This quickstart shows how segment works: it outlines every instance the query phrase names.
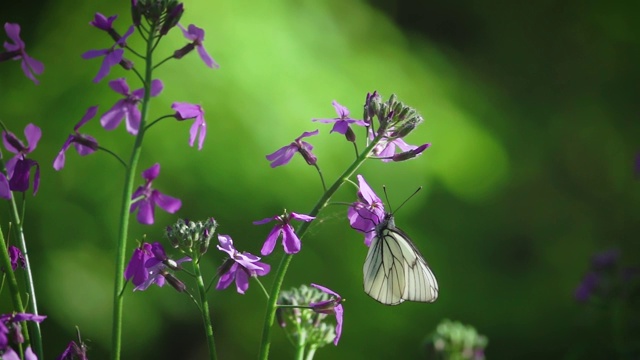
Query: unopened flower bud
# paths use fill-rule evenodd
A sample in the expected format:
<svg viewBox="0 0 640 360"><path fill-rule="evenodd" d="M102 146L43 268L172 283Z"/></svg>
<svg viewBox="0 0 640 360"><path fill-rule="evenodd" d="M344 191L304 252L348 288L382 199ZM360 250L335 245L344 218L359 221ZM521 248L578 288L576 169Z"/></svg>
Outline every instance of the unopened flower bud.
<svg viewBox="0 0 640 360"><path fill-rule="evenodd" d="M190 43L179 49L174 52L173 57L177 59L180 59L186 55L190 52L195 48L195 44L194 43Z"/></svg>
<svg viewBox="0 0 640 360"><path fill-rule="evenodd" d="M119 65L126 70L130 70L134 67L134 63L131 60L124 58L120 61Z"/></svg>
<svg viewBox="0 0 640 360"><path fill-rule="evenodd" d="M170 29L177 25L180 19L184 12L184 7L182 3L171 3L167 8L167 15L164 21L160 30L160 35L166 35Z"/></svg>
<svg viewBox="0 0 640 360"><path fill-rule="evenodd" d="M317 163L317 157L312 153L305 148L301 147L300 146L299 151L300 153L308 164L313 166L314 165Z"/></svg>
<svg viewBox="0 0 640 360"><path fill-rule="evenodd" d="M179 292L184 292L186 289L186 285L180 280L172 274L168 272L163 272L163 274L162 274L169 284L175 289Z"/></svg>
<svg viewBox="0 0 640 360"><path fill-rule="evenodd" d="M428 143L426 143L414 149L404 152L396 154L392 157L392 161L396 162L405 161L414 158L419 155L431 145Z"/></svg>

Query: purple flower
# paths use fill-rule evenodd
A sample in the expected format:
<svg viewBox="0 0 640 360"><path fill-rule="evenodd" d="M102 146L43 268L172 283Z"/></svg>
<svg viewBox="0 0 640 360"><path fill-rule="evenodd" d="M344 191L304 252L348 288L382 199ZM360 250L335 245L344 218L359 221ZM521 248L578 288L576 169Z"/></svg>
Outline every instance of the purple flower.
<svg viewBox="0 0 640 360"><path fill-rule="evenodd" d="M309 165L315 165L317 159L311 151L314 147L310 144L300 139L316 135L320 132L316 130L312 132L305 132L294 140L292 143L279 149L273 153L266 156L267 160L271 162L270 166L273 168L289 163L293 156L298 152L302 155Z"/></svg>
<svg viewBox="0 0 640 360"><path fill-rule="evenodd" d="M98 73L93 80L96 83L100 81L109 74L111 68L123 61L124 50L122 49L126 44L127 39L134 31L134 26L131 25L125 35L120 38L109 48L97 50L90 50L82 54L82 59L92 59L100 56L104 56L104 58ZM107 26L107 23L100 22L100 26ZM95 26L102 30L103 29L91 23L90 24Z"/></svg>
<svg viewBox="0 0 640 360"><path fill-rule="evenodd" d="M56 358L56 360L87 360L88 358L86 353L87 349L86 345L81 341L79 345L75 341L71 341L61 355Z"/></svg>
<svg viewBox="0 0 640 360"><path fill-rule="evenodd" d="M11 314L4 314L0 315L0 353L2 353L2 359L13 359L16 355L15 359L20 359L9 346L9 340L16 344L20 344L24 343L24 338L22 334L22 329L20 323L24 321L33 321L39 323L46 319L46 316L23 313L13 313ZM25 352L25 359L32 359L37 360L37 358L30 348L29 346Z"/></svg>
<svg viewBox="0 0 640 360"><path fill-rule="evenodd" d="M95 13L94 18L89 24L101 30L108 32L114 30L112 24L113 26L113 22L117 19L118 15L111 16L107 18L107 17L100 13Z"/></svg>
<svg viewBox="0 0 640 360"><path fill-rule="evenodd" d="M178 24L182 31L185 38L193 42L174 52L174 57L178 59L182 58L186 54L193 50L194 47L197 48L198 53L201 58L208 67L213 68L219 68L219 66L209 54L208 54L203 45L205 33L203 29L199 28L192 24L191 23L186 30L182 25Z"/></svg>
<svg viewBox="0 0 640 360"><path fill-rule="evenodd" d="M309 304L313 311L324 314L335 314L336 318L336 325L335 332L334 345L338 346L337 345L342 333L343 315L342 297L335 292L325 287L312 283L311 286L333 296L331 299L314 303Z"/></svg>
<svg viewBox="0 0 640 360"><path fill-rule="evenodd" d="M39 61L30 57L25 50L25 44L20 37L20 25L12 23L5 23L4 28L8 37L14 43L4 42L4 47L7 51L7 53L0 54L0 61L3 61L11 59L15 60L22 59L21 67L25 75L36 84L40 82L36 79L35 75L39 75L43 73L44 69L44 65Z"/></svg>
<svg viewBox="0 0 640 360"><path fill-rule="evenodd" d="M600 277L597 273L593 272L588 272L584 277L582 281L576 289L574 295L576 300L580 302L587 302L589 299L595 292L600 283Z"/></svg>
<svg viewBox="0 0 640 360"><path fill-rule="evenodd" d="M354 134L350 127L351 124L355 124L361 126L367 126L367 123L365 121L349 118L349 112L347 108L341 105L337 101L333 100L332 104L338 114L338 118L328 119L313 119L313 121L318 121L324 123L335 123L331 131L332 132L337 132L341 134L346 135L349 133Z"/></svg>
<svg viewBox="0 0 640 360"><path fill-rule="evenodd" d="M79 129L96 115L98 106L93 106L88 108L84 116L74 127L74 134L69 135L54 161L53 166L55 170L59 171L65 166L65 153L72 144L74 145L79 155L84 156L88 155L94 152L98 149L98 142L91 136L78 133Z"/></svg>
<svg viewBox="0 0 640 360"><path fill-rule="evenodd" d="M169 213L174 213L181 208L181 200L161 193L157 190L151 188L153 180L158 177L160 170L160 164L157 163L143 172L142 175L145 180L145 185L140 186L134 193L132 197L133 202L130 208L131 213L138 209L137 219L140 223L149 225L154 223L154 213L156 205Z"/></svg>
<svg viewBox="0 0 640 360"><path fill-rule="evenodd" d="M591 266L593 270L600 271L607 270L613 268L617 263L620 256L620 250L616 248L613 248L593 255L591 261Z"/></svg>
<svg viewBox="0 0 640 360"><path fill-rule="evenodd" d="M198 105L180 102L173 102L172 107L176 112L175 116L178 121L195 118L195 120L190 130L189 145L193 147L197 136L198 139L198 149L201 150L206 136L206 123L204 117L204 111L201 106Z"/></svg>
<svg viewBox="0 0 640 360"><path fill-rule="evenodd" d="M275 220L277 223L269 234L261 250L261 254L264 256L268 255L272 252L279 237L282 234L284 250L288 254L294 254L300 251L301 243L293 228L290 224L291 220L295 220L309 222L316 218L314 217L293 212L289 213L285 210L284 214L253 222L254 225L261 225Z"/></svg>
<svg viewBox="0 0 640 360"><path fill-rule="evenodd" d="M25 146L13 133L4 131L3 134L3 141L5 148L16 156L6 162L6 168L9 181L9 186L10 190L24 192L29 188L30 172L31 167L35 166L36 170L34 178L34 185L33 194L36 194L39 186L40 176L40 171L39 164L35 161L25 157L35 149L41 136L41 132L40 128L33 124L28 124L25 128L24 133L29 146Z"/></svg>
<svg viewBox="0 0 640 360"><path fill-rule="evenodd" d="M131 258L125 270L124 276L127 281L131 280L133 284L137 287L144 283L147 279L149 275L147 270L145 266L146 261L153 256L151 249L152 248L151 244L145 242L139 247L135 249Z"/></svg>
<svg viewBox="0 0 640 360"><path fill-rule="evenodd" d="M20 249L14 246L9 246L8 249L12 270L14 270L14 272L19 265L21 268L25 268L26 261Z"/></svg>
<svg viewBox="0 0 640 360"><path fill-rule="evenodd" d="M430 143L426 143L424 144L414 148L407 151L396 154L393 155L391 159L392 161L397 162L408 160L414 158L419 155L425 150L430 147Z"/></svg>
<svg viewBox="0 0 640 360"><path fill-rule="evenodd" d="M356 230L365 234L365 242L366 246L370 246L372 240L375 235L375 226L384 219L385 213L384 205L380 199L370 187L361 175L357 175L359 186L359 190L357 194L359 200L353 203L348 210L348 217L351 227Z"/></svg>
<svg viewBox="0 0 640 360"><path fill-rule="evenodd" d="M134 250L134 253L125 271L125 279L130 280L130 278L135 286L134 291L145 291L150 285L154 283L160 287L164 286L166 280L175 288L179 291L183 291L187 288L183 283L172 274L168 272L168 269L173 270L177 270L181 269L180 264L187 261L192 261L188 256L178 260L169 259L162 246L158 241L153 244L143 243L139 249Z"/></svg>
<svg viewBox="0 0 640 360"><path fill-rule="evenodd" d="M124 78L120 78L109 82L109 86L116 92L125 96L125 98L120 100L109 110L101 116L101 123L104 128L108 130L113 130L119 125L123 118L126 120L127 131L133 135L137 135L139 129L141 118L140 111L137 106L141 101L144 95L144 87L130 92L129 86ZM151 96L157 96L163 89L163 84L161 80L152 80L151 87Z"/></svg>
<svg viewBox="0 0 640 360"><path fill-rule="evenodd" d="M221 275L216 287L217 290L225 289L235 280L237 291L243 295L249 286L249 277L254 276L264 276L268 274L270 270L270 265L260 262L260 258L247 252L240 252L233 247L233 242L230 236L218 234L218 238L220 245L217 246L219 250L228 254L229 258L221 267Z"/></svg>
<svg viewBox="0 0 640 360"><path fill-rule="evenodd" d="M372 151L372 153L384 162L397 161L405 160L416 156L430 146L430 144L424 144L419 147L414 145L409 145L401 138L395 138L390 141L388 137L394 130L390 130L385 134L386 136L382 137L379 142ZM400 149L400 153L395 155L396 147ZM370 133L370 140L375 137L371 131Z"/></svg>

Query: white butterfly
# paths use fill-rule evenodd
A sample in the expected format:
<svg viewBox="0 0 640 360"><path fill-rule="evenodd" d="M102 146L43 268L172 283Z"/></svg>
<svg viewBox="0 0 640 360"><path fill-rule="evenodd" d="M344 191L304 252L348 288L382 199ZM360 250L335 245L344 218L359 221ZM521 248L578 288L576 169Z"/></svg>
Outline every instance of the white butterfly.
<svg viewBox="0 0 640 360"><path fill-rule="evenodd" d="M384 218L375 228L375 236L371 243L363 269L364 279L364 289L367 294L382 304L391 305L397 305L404 301L433 302L438 298L438 286L435 276L418 250L407 235L400 229L395 226L393 214L386 213Z"/></svg>

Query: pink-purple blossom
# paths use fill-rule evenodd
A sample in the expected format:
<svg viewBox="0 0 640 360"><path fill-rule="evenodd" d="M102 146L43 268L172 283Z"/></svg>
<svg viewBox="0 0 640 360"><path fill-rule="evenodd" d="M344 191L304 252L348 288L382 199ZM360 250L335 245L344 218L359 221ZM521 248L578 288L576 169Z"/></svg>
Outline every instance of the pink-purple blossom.
<svg viewBox="0 0 640 360"><path fill-rule="evenodd" d="M266 156L267 160L271 162L270 166L273 168L289 163L290 161L296 153L300 153L309 165L316 165L317 159L311 151L314 147L310 144L301 140L301 139L319 134L319 129L311 132L305 132L294 140L291 144L285 146Z"/></svg>
<svg viewBox="0 0 640 360"><path fill-rule="evenodd" d="M245 293L249 286L249 278L255 276L264 276L268 274L270 270L270 265L260 262L260 257L254 255L247 252L240 252L234 247L233 242L229 235L218 235L219 245L216 247L229 255L229 259L221 266L222 272L216 287L217 290L225 289L235 281L237 292L241 294Z"/></svg>
<svg viewBox="0 0 640 360"><path fill-rule="evenodd" d="M282 243L286 254L294 254L300 251L301 246L301 242L291 225L291 221L294 220L309 222L316 218L315 217L303 214L299 214L294 212L289 213L285 210L284 214L253 222L254 225L258 225L265 224L272 221L276 221L277 223L268 235L266 240L261 250L261 254L264 256L269 255L273 250L280 235L282 235Z"/></svg>
<svg viewBox="0 0 640 360"><path fill-rule="evenodd" d="M36 148L42 134L39 127L30 123L25 128L24 133L28 144L26 147L12 132L3 131L2 136L3 143L6 149L16 155L7 161L5 165L7 172L9 190L23 192L29 188L30 178L30 171L32 167L36 167L33 183L33 194L36 194L39 186L40 176L40 170L39 165L36 161L25 157ZM6 198L6 193L1 196ZM0 188L4 188L3 184Z"/></svg>
<svg viewBox="0 0 640 360"><path fill-rule="evenodd" d="M138 134L141 120L141 114L138 105L141 102L144 95L144 87L131 92L125 78L120 78L109 82L109 86L116 92L126 97L116 102L113 107L101 116L101 124L107 130L114 130L124 118L126 121L126 127L128 132L134 135ZM150 91L151 96L156 96L160 94L163 89L163 84L161 80L154 79L151 83L151 87Z"/></svg>
<svg viewBox="0 0 640 360"><path fill-rule="evenodd" d="M43 73L44 69L44 65L39 61L31 57L26 53L25 44L20 37L20 25L18 24L8 22L4 24L4 28L7 35L12 42L4 42L4 47L8 52L0 54L0 61L10 60L21 60L21 67L25 75L36 84L40 84L39 83L35 76Z"/></svg>
<svg viewBox="0 0 640 360"><path fill-rule="evenodd" d="M425 144L418 146L407 144L401 137L389 139L394 130L388 130L371 152L371 153L384 162L397 161L403 161L417 156L420 154L430 146L430 144ZM371 140L375 137L372 132L368 133ZM396 148L401 151L396 155Z"/></svg>
<svg viewBox="0 0 640 360"><path fill-rule="evenodd" d="M204 30L192 24L191 24L185 29L182 25L178 24L178 25L182 31L185 38L191 41L191 43L180 49L174 52L174 57L179 59L191 51L195 47L200 57L206 65L211 68L219 68L219 66L211 56L207 52L203 45L205 33Z"/></svg>
<svg viewBox="0 0 640 360"><path fill-rule="evenodd" d="M191 261L190 257L184 257L178 260L172 260L166 254L163 247L158 241L152 244L144 243L139 247L135 249L131 259L128 264L124 274L126 280L131 280L135 286L134 291L145 291L150 285L155 284L160 287L164 286L166 280L175 288L179 291L183 291L186 289L185 285L167 270L177 270L181 269L180 264L187 261Z"/></svg>
<svg viewBox="0 0 640 360"><path fill-rule="evenodd" d="M108 48L96 50L90 50L82 54L82 58L87 60L102 56L104 56L102 63L97 75L93 80L96 83L100 81L109 74L112 67L118 64L123 60L124 50L127 38L134 32L135 27L132 25L125 34L116 41L113 45ZM100 26L109 26L107 18L106 22L99 22ZM106 30L92 24L102 30Z"/></svg>
<svg viewBox="0 0 640 360"><path fill-rule="evenodd" d="M46 316L26 313L13 313L9 314L4 314L0 315L0 352L3 360L10 360L14 359L19 360L20 358L14 350L9 346L10 342L16 345L23 344L25 340L22 334L22 328L20 323L26 321L31 321L40 323L46 319ZM25 349L24 358L26 360L37 360L37 358L30 346Z"/></svg>
<svg viewBox="0 0 640 360"><path fill-rule="evenodd" d="M64 167L66 158L65 157L65 153L73 143L76 150L80 156L84 156L94 153L98 148L98 144L96 139L89 135L79 133L78 130L96 115L99 106L93 106L88 108L85 114L79 122L73 127L74 133L69 135L54 161L53 166L55 170L59 171Z"/></svg>
<svg viewBox="0 0 640 360"><path fill-rule="evenodd" d="M318 313L327 314L334 314L336 317L336 325L335 332L334 345L338 346L337 345L341 336L343 323L343 312L342 297L338 294L332 290L317 284L312 283L311 286L320 290L332 296L329 300L322 301L309 304L312 310Z"/></svg>
<svg viewBox="0 0 640 360"><path fill-rule="evenodd" d="M375 235L375 226L384 219L385 213L384 205L380 199L370 187L361 175L357 175L359 189L357 194L358 200L351 205L348 210L348 217L351 227L365 235L365 242L366 246L370 246L372 240Z"/></svg>
<svg viewBox="0 0 640 360"><path fill-rule="evenodd" d="M172 107L176 112L175 116L178 121L195 118L195 120L191 127L190 132L189 145L193 147L193 146L197 137L198 139L198 149L201 150L206 136L207 126L204 117L204 109L199 105L180 102L173 102Z"/></svg>
<svg viewBox="0 0 640 360"><path fill-rule="evenodd" d="M152 188L152 183L154 179L158 177L160 170L160 164L156 163L151 167L143 172L142 175L145 180L145 184L139 187L134 193L132 197L132 202L130 209L131 212L138 210L137 219L140 223L149 225L154 223L155 215L155 207L157 206L170 213L174 213L180 209L181 205L181 200L164 194Z"/></svg>
<svg viewBox="0 0 640 360"><path fill-rule="evenodd" d="M353 119L349 117L349 110L334 100L332 104L335 109L338 116L337 118L327 119L313 119L313 121L318 121L324 123L335 123L331 131L332 132L337 132L346 136L349 130L350 132L350 125L353 124L360 126L367 126L367 123L365 121Z"/></svg>

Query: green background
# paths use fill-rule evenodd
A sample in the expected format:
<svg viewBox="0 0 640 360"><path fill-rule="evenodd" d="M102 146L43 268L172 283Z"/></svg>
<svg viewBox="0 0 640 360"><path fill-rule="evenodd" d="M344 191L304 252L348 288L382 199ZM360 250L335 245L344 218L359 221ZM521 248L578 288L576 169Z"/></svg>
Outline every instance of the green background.
<svg viewBox="0 0 640 360"><path fill-rule="evenodd" d="M360 235L348 227L345 206L328 207L306 236L285 280L285 288L315 282L336 290L346 299L344 332L339 347L329 346L317 352L316 359L425 358L423 343L442 318L470 323L489 338L488 358L599 358L610 354L611 326L572 298L574 290L587 269L592 253L616 247L622 250L622 263L637 264L640 188L633 161L640 149L638 120L640 85L637 2L545 2L517 4L494 1L461 4L342 1L210 1L187 1L182 22L206 29L205 47L222 68L209 70L195 54L165 64L154 73L166 86L152 104L151 120L169 113L174 100L202 104L209 133L202 151L187 146L190 122L163 121L148 131L139 170L161 162L161 174L154 184L161 192L181 198L184 206L175 216L158 210L154 226L130 225L130 247L138 240L162 241L164 227L179 217L193 219L215 217L239 249L258 254L271 225L253 226L251 222L289 210L306 214L321 194L316 172L297 155L288 166L271 169L264 157L305 131L320 129L322 135L310 138L326 180L332 182L352 160L354 150L340 135L328 134L331 125L312 123L309 119L335 117L331 102L334 98L359 117L366 93L377 90L386 97L392 93L421 112L426 122L406 139L411 144L433 143L421 158L402 163L367 162L360 171L380 195L384 184L395 207L421 185L424 189L397 213L396 223L412 237L439 279L440 297L435 304L408 303L387 308L362 292L362 266L367 250ZM106 34L88 25L95 12L121 15L114 25L122 34L130 23L129 2L50 1L28 6L6 1L0 5L0 22L20 22L29 54L46 64L39 87L24 77L17 62L0 63L0 119L18 135L29 121L41 127L44 135L32 157L42 165L41 186L36 198L27 193L26 227L41 311L49 316L42 325L48 359L58 356L79 326L93 359L106 358L109 346L115 246L123 168L102 151L82 159L70 149L65 169L57 173L50 166L64 140L89 106L99 105L101 115L120 97L107 87L107 81L126 75L133 90L140 87L132 75L117 67L99 85L92 82L101 60L81 60L83 51L108 47L112 42ZM206 349L199 315L190 300L170 288L152 288L145 292L125 293L125 359L204 358ZM257 354L265 308L264 295L254 283L245 296L231 289L210 294L219 359L252 359ZM133 139L122 127L107 133L95 119L81 130L127 159ZM274 329L272 359L291 358L294 353L280 329ZM160 44L156 57L161 60L186 43L176 29ZM204 268L212 275L224 256L211 247ZM332 199L350 203L356 194L347 187ZM280 245L265 261L276 266L282 253ZM0 297L0 312L10 311L6 289ZM7 234L8 210L0 211L2 230ZM140 50L141 40L136 34L128 44Z"/></svg>

